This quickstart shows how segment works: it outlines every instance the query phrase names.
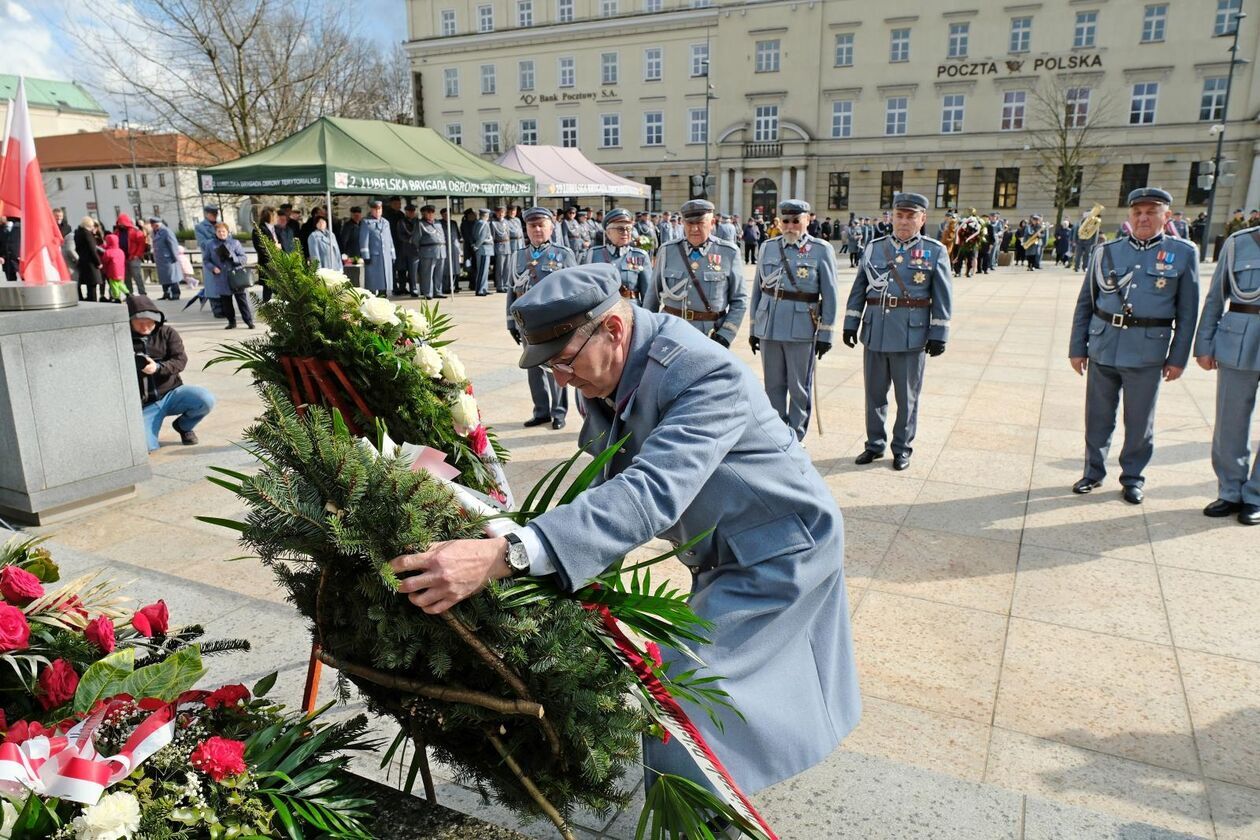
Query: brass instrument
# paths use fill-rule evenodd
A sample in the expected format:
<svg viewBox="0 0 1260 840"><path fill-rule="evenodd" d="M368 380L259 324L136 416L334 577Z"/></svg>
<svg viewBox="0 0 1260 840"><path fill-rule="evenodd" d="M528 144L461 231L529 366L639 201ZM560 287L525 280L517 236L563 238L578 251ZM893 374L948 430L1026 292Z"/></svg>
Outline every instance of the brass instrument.
<svg viewBox="0 0 1260 840"><path fill-rule="evenodd" d="M1043 224L1039 224L1033 231L1033 232L1022 241L1022 247L1026 250L1034 245L1040 236L1044 226Z"/></svg>
<svg viewBox="0 0 1260 840"><path fill-rule="evenodd" d="M948 254L952 257L953 252L956 245L958 222L956 216L950 216L947 221L946 225L941 234L941 242L945 247Z"/></svg>
<svg viewBox="0 0 1260 840"><path fill-rule="evenodd" d="M1104 206L1100 204L1095 204L1086 218L1082 220L1078 229L1078 239L1083 240L1089 240L1097 236L1101 226L1102 220L1101 218Z"/></svg>

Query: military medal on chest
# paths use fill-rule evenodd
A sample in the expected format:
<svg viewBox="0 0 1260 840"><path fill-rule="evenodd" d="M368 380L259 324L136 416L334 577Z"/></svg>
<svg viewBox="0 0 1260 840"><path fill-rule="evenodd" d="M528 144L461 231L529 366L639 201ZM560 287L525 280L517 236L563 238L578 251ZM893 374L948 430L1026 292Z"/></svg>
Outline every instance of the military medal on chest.
<svg viewBox="0 0 1260 840"><path fill-rule="evenodd" d="M894 262L899 265L904 262L904 256L901 254L899 254L895 257Z"/></svg>
<svg viewBox="0 0 1260 840"><path fill-rule="evenodd" d="M709 268L716 270L721 268L721 256L717 253L712 253L708 255Z"/></svg>
<svg viewBox="0 0 1260 840"><path fill-rule="evenodd" d="M926 281L926 273L922 271L916 271L913 275L913 282L917 284L924 284Z"/></svg>
<svg viewBox="0 0 1260 840"><path fill-rule="evenodd" d="M803 279L807 278L809 274L808 267L804 266L800 266L797 270L797 277Z"/></svg>

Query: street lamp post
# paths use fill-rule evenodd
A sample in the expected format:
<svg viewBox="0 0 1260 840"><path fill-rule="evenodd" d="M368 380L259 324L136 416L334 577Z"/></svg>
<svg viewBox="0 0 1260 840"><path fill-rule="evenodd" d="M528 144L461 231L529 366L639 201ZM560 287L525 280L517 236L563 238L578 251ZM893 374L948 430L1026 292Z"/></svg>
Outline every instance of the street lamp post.
<svg viewBox="0 0 1260 840"><path fill-rule="evenodd" d="M709 156L710 128L710 104L713 98L713 87L710 81L710 40L706 33L706 47L704 63L705 105L705 123L704 164L701 188L701 198L709 200L710 161Z"/></svg>
<svg viewBox="0 0 1260 840"><path fill-rule="evenodd" d="M1247 16L1241 11L1241 1L1238 13L1234 16L1233 37L1229 52L1231 57L1220 125L1213 162L1213 182L1208 201L1204 249L1206 250L1207 241L1215 241L1212 235L1212 225L1217 193L1221 177L1220 173L1223 150L1223 143L1227 122L1227 118L1235 66L1239 63L1237 57L1238 42L1242 19Z"/></svg>

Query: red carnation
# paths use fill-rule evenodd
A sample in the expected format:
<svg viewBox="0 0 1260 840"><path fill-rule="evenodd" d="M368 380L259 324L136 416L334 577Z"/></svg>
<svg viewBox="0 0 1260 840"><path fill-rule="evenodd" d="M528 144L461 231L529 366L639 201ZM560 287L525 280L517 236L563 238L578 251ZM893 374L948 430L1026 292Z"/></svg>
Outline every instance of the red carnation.
<svg viewBox="0 0 1260 840"><path fill-rule="evenodd" d="M19 650L28 647L30 632L30 628L25 615L22 610L9 604L0 604L0 652Z"/></svg>
<svg viewBox="0 0 1260 840"><path fill-rule="evenodd" d="M104 652L109 653L114 651L116 644L115 629L111 620L104 616L99 616L87 624L84 629L85 637Z"/></svg>
<svg viewBox="0 0 1260 840"><path fill-rule="evenodd" d="M246 771L244 756L245 742L213 736L200 744L192 753L189 760L192 765L208 775L216 782L221 781L226 777L238 775Z"/></svg>
<svg viewBox="0 0 1260 840"><path fill-rule="evenodd" d="M205 706L209 709L213 709L221 707L236 708L250 699L250 693L243 684L233 684L223 686L210 693L203 701Z"/></svg>
<svg viewBox="0 0 1260 840"><path fill-rule="evenodd" d="M36 599L44 594L44 589L38 577L22 568L12 565L8 565L0 569L0 592L6 601L16 604L25 604Z"/></svg>
<svg viewBox="0 0 1260 840"><path fill-rule="evenodd" d="M468 434L469 443L475 454L482 458L489 448L488 436L484 426L480 424Z"/></svg>
<svg viewBox="0 0 1260 840"><path fill-rule="evenodd" d="M38 678L38 699L42 707L47 710L59 707L73 698L80 678L68 661L58 658L41 672Z"/></svg>
<svg viewBox="0 0 1260 840"><path fill-rule="evenodd" d="M167 608L162 599L155 603L141 608L132 616L132 625L138 632L147 637L166 634L169 624L169 616Z"/></svg>
<svg viewBox="0 0 1260 840"><path fill-rule="evenodd" d="M465 388L465 393L470 396L474 396L474 391L473 386L470 381Z"/></svg>

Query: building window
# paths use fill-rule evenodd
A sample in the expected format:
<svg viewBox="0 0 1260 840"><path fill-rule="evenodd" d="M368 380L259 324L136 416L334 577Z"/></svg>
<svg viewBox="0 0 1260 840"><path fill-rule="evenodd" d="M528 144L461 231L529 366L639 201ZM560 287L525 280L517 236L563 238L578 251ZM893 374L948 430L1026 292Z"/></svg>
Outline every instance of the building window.
<svg viewBox="0 0 1260 840"><path fill-rule="evenodd" d="M519 136L518 143L525 145L538 145L538 126L537 119L533 118L528 119L521 119L519 123Z"/></svg>
<svg viewBox="0 0 1260 840"><path fill-rule="evenodd" d="M517 0L517 23L518 27L526 28L533 26L533 4L532 0Z"/></svg>
<svg viewBox="0 0 1260 840"><path fill-rule="evenodd" d="M561 23L573 22L575 15L575 0L557 0L557 20Z"/></svg>
<svg viewBox="0 0 1260 840"><path fill-rule="evenodd" d="M658 13L662 11L663 7L663 0L644 0L644 13Z"/></svg>
<svg viewBox="0 0 1260 840"><path fill-rule="evenodd" d="M613 148L620 147L621 143L620 126L620 114L601 114L601 148Z"/></svg>
<svg viewBox="0 0 1260 840"><path fill-rule="evenodd" d="M562 57L558 59L559 73L559 87L564 88L571 88L575 86L575 57Z"/></svg>
<svg viewBox="0 0 1260 840"><path fill-rule="evenodd" d="M952 133L961 133L963 129L965 98L964 94L948 94L943 97L942 106L941 133L945 134Z"/></svg>
<svg viewBox="0 0 1260 840"><path fill-rule="evenodd" d="M1000 209L1012 209L1017 206L1018 198L1020 168L1000 167L996 169L993 200L993 207Z"/></svg>
<svg viewBox="0 0 1260 840"><path fill-rule="evenodd" d="M947 47L947 58L963 58L968 55L969 43L969 22L950 23Z"/></svg>
<svg viewBox="0 0 1260 840"><path fill-rule="evenodd" d="M1149 164L1141 163L1139 164L1123 164L1122 171L1118 206L1126 206L1129 192L1148 186L1149 170Z"/></svg>
<svg viewBox="0 0 1260 840"><path fill-rule="evenodd" d="M1065 115L1064 124L1066 128L1084 128L1088 121L1091 92L1089 88L1082 87L1068 88L1065 92Z"/></svg>
<svg viewBox="0 0 1260 840"><path fill-rule="evenodd" d="M135 185L133 175L129 174L125 175L126 185L128 189L134 189Z"/></svg>
<svg viewBox="0 0 1260 840"><path fill-rule="evenodd" d="M1150 124L1154 123L1158 91L1158 82L1147 82L1145 83L1138 83L1133 86L1129 122L1133 125Z"/></svg>
<svg viewBox="0 0 1260 840"><path fill-rule="evenodd" d="M847 210L849 206L849 197L850 177L848 172L831 172L828 176L828 208L832 210Z"/></svg>
<svg viewBox="0 0 1260 840"><path fill-rule="evenodd" d="M478 31L484 33L492 32L494 28L493 15L493 5L482 5L478 7Z"/></svg>
<svg viewBox="0 0 1260 840"><path fill-rule="evenodd" d="M159 173L158 180L159 188L165 188L166 184L165 173Z"/></svg>
<svg viewBox="0 0 1260 840"><path fill-rule="evenodd" d="M444 84L444 93L446 98L457 98L460 94L459 73L458 68L445 68L443 72Z"/></svg>
<svg viewBox="0 0 1260 840"><path fill-rule="evenodd" d="M960 176L960 169L943 169L938 171L936 184L935 209L941 209L956 208L958 203Z"/></svg>
<svg viewBox="0 0 1260 840"><path fill-rule="evenodd" d="M445 125L445 131L446 139L457 146L462 146L462 126L459 122Z"/></svg>
<svg viewBox="0 0 1260 840"><path fill-rule="evenodd" d="M701 43L690 45L691 68L690 73L691 77L700 77L708 75L708 43Z"/></svg>
<svg viewBox="0 0 1260 840"><path fill-rule="evenodd" d="M691 0L690 5L692 9L701 8L706 8L712 6L714 0Z"/></svg>
<svg viewBox="0 0 1260 840"><path fill-rule="evenodd" d="M499 123L496 121L482 122L482 139L483 153L492 154L497 154L501 152Z"/></svg>
<svg viewBox="0 0 1260 840"><path fill-rule="evenodd" d="M88 176L84 176L84 181L85 189L92 190L92 180L90 175Z"/></svg>
<svg viewBox="0 0 1260 840"><path fill-rule="evenodd" d="M1188 205L1207 205L1211 193L1211 189L1204 189L1199 186L1198 181L1201 174L1199 161L1196 161L1191 164L1186 203Z"/></svg>
<svg viewBox="0 0 1260 840"><path fill-rule="evenodd" d="M891 30L890 41L890 62L905 62L909 61L910 53L910 36L911 30L908 28L900 28Z"/></svg>
<svg viewBox="0 0 1260 840"><path fill-rule="evenodd" d="M1073 43L1073 48L1093 48L1096 43L1096 31L1098 11L1086 11L1076 13Z"/></svg>
<svg viewBox="0 0 1260 840"><path fill-rule="evenodd" d="M773 142L778 140L779 132L779 110L777 105L763 105L755 107L754 142Z"/></svg>
<svg viewBox="0 0 1260 840"><path fill-rule="evenodd" d="M619 69L618 52L601 53L601 84L606 85L616 85L619 80Z"/></svg>
<svg viewBox="0 0 1260 840"><path fill-rule="evenodd" d="M153 215L160 218L162 215L161 205L155 204L153 207Z"/></svg>
<svg viewBox="0 0 1260 840"><path fill-rule="evenodd" d="M663 55L662 48L658 47L646 48L644 54L644 81L657 81L661 80L663 72Z"/></svg>
<svg viewBox="0 0 1260 840"><path fill-rule="evenodd" d="M1143 18L1141 41L1143 43L1162 42L1165 38L1166 21L1168 8L1166 4L1156 4L1145 7Z"/></svg>
<svg viewBox="0 0 1260 840"><path fill-rule="evenodd" d="M603 17L609 17L616 16L619 12L619 0L601 0L600 5L600 15Z"/></svg>
<svg viewBox="0 0 1260 840"><path fill-rule="evenodd" d="M891 209L896 194L902 192L903 176L902 170L895 171L885 171L881 173L880 204L880 209Z"/></svg>
<svg viewBox="0 0 1260 840"><path fill-rule="evenodd" d="M578 120L576 116L560 117L560 138L562 147L571 148L576 148L578 145Z"/></svg>
<svg viewBox="0 0 1260 840"><path fill-rule="evenodd" d="M1242 0L1217 0L1217 6L1213 34L1219 36L1232 35L1241 9Z"/></svg>
<svg viewBox="0 0 1260 840"><path fill-rule="evenodd" d="M852 100L838 100L833 102L832 112L831 133L831 138L848 138L852 136L853 104Z"/></svg>
<svg viewBox="0 0 1260 840"><path fill-rule="evenodd" d="M1199 121L1222 121L1224 117L1224 105L1226 85L1227 81L1226 77L1211 77L1205 79L1201 99L1199 115Z"/></svg>
<svg viewBox="0 0 1260 840"><path fill-rule="evenodd" d="M1004 92L1001 121L1001 130L1006 131L1023 130L1025 121L1027 92L1021 90Z"/></svg>
<svg viewBox="0 0 1260 840"><path fill-rule="evenodd" d="M1018 17L1011 19L1009 49L1010 53L1026 53L1030 51L1032 17Z"/></svg>
<svg viewBox="0 0 1260 840"><path fill-rule="evenodd" d="M660 111L644 112L644 145L649 146L659 146L663 145L663 127L664 121L663 112Z"/></svg>
<svg viewBox="0 0 1260 840"><path fill-rule="evenodd" d="M691 108L688 114L688 143L695 144L700 144L707 143L707 131L708 123L706 110L702 108Z"/></svg>
<svg viewBox="0 0 1260 840"><path fill-rule="evenodd" d="M117 175L111 175L111 188L117 190L119 187L119 183Z"/></svg>
<svg viewBox="0 0 1260 840"><path fill-rule="evenodd" d="M56 179L56 190L59 192L63 191L64 187L63 184L63 180L59 175Z"/></svg>
<svg viewBox="0 0 1260 840"><path fill-rule="evenodd" d="M836 35L835 40L835 67L851 67L853 63L854 33L841 33Z"/></svg>
<svg viewBox="0 0 1260 840"><path fill-rule="evenodd" d="M140 178L141 188L146 189L149 187L147 173L141 173Z"/></svg>
<svg viewBox="0 0 1260 840"><path fill-rule="evenodd" d="M441 12L441 35L445 37L456 35L456 14L454 9L443 9Z"/></svg>
<svg viewBox="0 0 1260 840"><path fill-rule="evenodd" d="M890 97L886 102L885 135L904 135L907 131L908 105L908 97Z"/></svg>
<svg viewBox="0 0 1260 840"><path fill-rule="evenodd" d="M756 41L755 50L755 69L757 73L778 72L780 68L780 41L777 39Z"/></svg>
<svg viewBox="0 0 1260 840"><path fill-rule="evenodd" d="M531 58L530 60L523 60L518 62L518 86L520 91L532 91L535 86L535 67L534 62Z"/></svg>
<svg viewBox="0 0 1260 840"><path fill-rule="evenodd" d="M494 64L486 64L480 66L481 93L484 95L492 95L496 93L496 69Z"/></svg>

